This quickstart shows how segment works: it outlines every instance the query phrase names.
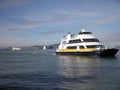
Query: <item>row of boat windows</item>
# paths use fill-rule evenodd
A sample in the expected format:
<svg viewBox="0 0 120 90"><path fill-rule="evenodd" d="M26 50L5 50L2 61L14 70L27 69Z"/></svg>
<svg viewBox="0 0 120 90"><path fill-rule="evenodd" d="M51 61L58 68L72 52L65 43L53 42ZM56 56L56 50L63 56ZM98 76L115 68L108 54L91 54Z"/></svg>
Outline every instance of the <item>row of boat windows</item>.
<svg viewBox="0 0 120 90"><path fill-rule="evenodd" d="M99 40L97 39L83 39L85 43L86 42L99 42Z"/></svg>
<svg viewBox="0 0 120 90"><path fill-rule="evenodd" d="M70 46L68 47L66 48L68 49L77 49L77 46ZM80 49L84 49L84 46L79 46Z"/></svg>
<svg viewBox="0 0 120 90"><path fill-rule="evenodd" d="M85 47L89 48L96 48L98 46L96 45L89 45ZM66 48L68 49L77 49L77 46L70 46L68 47ZM84 46L79 46L80 49L84 49Z"/></svg>
<svg viewBox="0 0 120 90"><path fill-rule="evenodd" d="M75 39L77 40L70 40L69 43L78 43L83 42L79 39Z"/></svg>
<svg viewBox="0 0 120 90"><path fill-rule="evenodd" d="M98 42L100 41L97 39L83 39L83 42ZM81 43L82 41L79 39L75 39L77 40L70 40L69 43Z"/></svg>
<svg viewBox="0 0 120 90"><path fill-rule="evenodd" d="M79 34L93 34L90 32L79 32Z"/></svg>

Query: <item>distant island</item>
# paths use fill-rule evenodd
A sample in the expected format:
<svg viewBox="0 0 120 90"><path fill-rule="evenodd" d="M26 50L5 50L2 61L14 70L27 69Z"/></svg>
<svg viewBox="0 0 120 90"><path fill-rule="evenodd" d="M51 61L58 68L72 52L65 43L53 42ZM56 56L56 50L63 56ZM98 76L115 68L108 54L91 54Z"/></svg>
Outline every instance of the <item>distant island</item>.
<svg viewBox="0 0 120 90"><path fill-rule="evenodd" d="M43 50L44 48L44 46L47 48L45 49L56 49L58 46L58 44L53 44L49 45L38 45L30 46L26 47L28 46L22 47L18 47L22 49L20 50ZM3 50L12 50L13 47L8 47L4 48L0 48L1 52Z"/></svg>
<svg viewBox="0 0 120 90"><path fill-rule="evenodd" d="M22 51L23 50L43 50L44 48L44 46L47 48L45 49L56 49L57 48L59 44L53 44L49 45L38 45L30 46L20 47ZM7 50L12 50L13 47L8 47L4 48L0 48L0 51ZM114 46L119 49L120 49L120 46L118 45Z"/></svg>

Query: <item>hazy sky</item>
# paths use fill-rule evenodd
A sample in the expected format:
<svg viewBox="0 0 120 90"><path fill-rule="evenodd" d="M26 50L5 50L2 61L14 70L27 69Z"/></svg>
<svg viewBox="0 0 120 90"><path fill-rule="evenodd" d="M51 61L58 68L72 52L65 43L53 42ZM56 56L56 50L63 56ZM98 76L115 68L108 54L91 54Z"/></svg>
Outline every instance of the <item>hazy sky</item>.
<svg viewBox="0 0 120 90"><path fill-rule="evenodd" d="M28 46L44 44L49 44L58 43L63 36L67 34L67 32L78 33L82 27L84 27L88 29L88 31L94 32L92 33L101 40L106 41L120 41L120 0L0 0L0 47L13 46Z"/></svg>

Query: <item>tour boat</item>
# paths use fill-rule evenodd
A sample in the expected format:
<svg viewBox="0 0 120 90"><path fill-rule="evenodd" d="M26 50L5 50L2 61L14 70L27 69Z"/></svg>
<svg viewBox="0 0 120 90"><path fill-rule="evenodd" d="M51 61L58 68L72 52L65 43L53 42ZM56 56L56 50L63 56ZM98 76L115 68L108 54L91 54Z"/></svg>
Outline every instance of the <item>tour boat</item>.
<svg viewBox="0 0 120 90"><path fill-rule="evenodd" d="M56 55L70 55L85 56L102 56L100 57L105 56L115 56L118 51L118 49L114 48L107 48L106 46L102 45L100 41L90 32L89 32L84 29L83 29L77 34L79 35L76 35L68 33L67 36L65 36L62 38L60 43L57 49L56 50Z"/></svg>

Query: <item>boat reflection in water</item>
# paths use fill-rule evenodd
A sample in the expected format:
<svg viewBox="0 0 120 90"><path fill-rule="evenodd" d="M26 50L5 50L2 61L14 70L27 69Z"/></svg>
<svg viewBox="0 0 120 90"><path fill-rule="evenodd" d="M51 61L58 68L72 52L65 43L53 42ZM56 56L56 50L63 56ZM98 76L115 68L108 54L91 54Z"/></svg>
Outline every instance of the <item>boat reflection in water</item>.
<svg viewBox="0 0 120 90"><path fill-rule="evenodd" d="M64 80L63 81L62 87L64 87L64 88L69 90L69 89L73 88L75 90L98 90L102 89L100 88L101 86L105 89L103 90L109 89L106 85L109 86L111 87L111 85L112 84L108 83L110 79L109 78L108 76L107 78L107 73L109 77L110 74L108 73L110 73L108 69L103 63L101 59L102 58L92 57L87 57L71 56L58 56L59 60L59 67L58 74L62 76ZM105 84L107 85L104 84L102 83L107 83ZM113 77L112 75L111 77Z"/></svg>
<svg viewBox="0 0 120 90"><path fill-rule="evenodd" d="M70 77L74 76L72 77L76 76L74 77L79 76L86 76L94 74L93 73L93 71L92 70L97 67L100 67L99 58L96 58L99 60L94 60L93 62L93 58L87 57L72 56L59 56L60 62L59 60L60 65L60 69L64 69L59 71L65 71L63 72L59 72L62 74L66 76L72 76ZM97 62L97 66L96 64Z"/></svg>

